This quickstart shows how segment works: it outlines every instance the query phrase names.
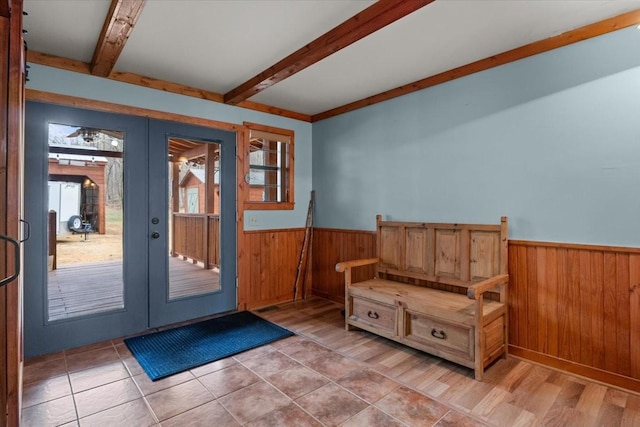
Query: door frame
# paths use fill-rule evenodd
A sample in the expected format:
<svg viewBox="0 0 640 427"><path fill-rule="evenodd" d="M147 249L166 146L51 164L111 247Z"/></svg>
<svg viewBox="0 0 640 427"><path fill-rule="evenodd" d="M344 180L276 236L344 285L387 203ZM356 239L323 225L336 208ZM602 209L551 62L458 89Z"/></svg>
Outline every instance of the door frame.
<svg viewBox="0 0 640 427"><path fill-rule="evenodd" d="M245 249L248 244L248 237L244 229L244 202L248 189L242 178L246 172L245 168L244 147L248 139L248 131L244 125L162 111L129 106L108 102L89 99L68 95L57 94L33 89L25 89L25 102L33 102L51 104L57 106L124 115L131 117L162 120L205 127L215 129L236 132L236 232L236 310L246 310L249 294L248 271L250 259Z"/></svg>
<svg viewBox="0 0 640 427"><path fill-rule="evenodd" d="M245 201L248 197L249 188L244 182L244 177L249 171L245 161L245 147L248 143L249 133L248 128L243 124L237 124L199 117L189 116L181 114L90 99L69 95L58 94L34 89L26 88L25 94L27 101L44 102L57 105L70 106L98 111L126 114L128 115L195 125L236 132L238 148L236 154L237 191L236 216L237 250L237 298L238 310L246 310L250 300L250 286L249 279L250 257L248 253L249 237L244 228L244 221Z"/></svg>

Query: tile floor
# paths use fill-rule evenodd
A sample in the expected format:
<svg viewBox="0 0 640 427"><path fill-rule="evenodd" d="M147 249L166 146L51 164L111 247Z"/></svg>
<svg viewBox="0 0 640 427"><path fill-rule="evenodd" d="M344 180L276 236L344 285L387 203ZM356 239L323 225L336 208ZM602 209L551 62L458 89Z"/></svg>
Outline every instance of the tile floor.
<svg viewBox="0 0 640 427"><path fill-rule="evenodd" d="M259 315L294 332L295 336L155 382L149 380L120 339L32 359L25 362L22 422L24 426L179 426L332 426L451 426L640 427L640 394L631 393L511 357L500 359L487 370L483 382L474 381L472 370L360 330L345 331L341 305L316 297L299 302L279 305L262 311Z"/></svg>
<svg viewBox="0 0 640 427"><path fill-rule="evenodd" d="M24 426L217 426L453 426L485 425L477 420L450 408L375 371L362 362L345 357L307 338L298 335L155 382L149 380L121 340L110 341L28 360L25 365L22 421Z"/></svg>

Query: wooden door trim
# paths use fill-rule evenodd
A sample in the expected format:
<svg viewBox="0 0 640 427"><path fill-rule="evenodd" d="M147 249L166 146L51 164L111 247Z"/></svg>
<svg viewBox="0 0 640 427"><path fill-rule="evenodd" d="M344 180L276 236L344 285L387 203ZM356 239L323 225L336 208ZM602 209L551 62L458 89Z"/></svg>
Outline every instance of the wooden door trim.
<svg viewBox="0 0 640 427"><path fill-rule="evenodd" d="M237 196L236 215L237 246L236 250L237 294L237 306L239 310L245 310L248 294L248 277L243 273L247 271L247 264L250 260L246 252L247 242L244 229L244 200L249 187L245 185L242 172L244 167L244 154L242 149L248 137L248 130L244 125L240 125L208 119L193 117L179 114L112 103L30 89L26 89L26 99L30 101L43 102L72 107L158 119L236 132L236 160L237 164L236 179Z"/></svg>

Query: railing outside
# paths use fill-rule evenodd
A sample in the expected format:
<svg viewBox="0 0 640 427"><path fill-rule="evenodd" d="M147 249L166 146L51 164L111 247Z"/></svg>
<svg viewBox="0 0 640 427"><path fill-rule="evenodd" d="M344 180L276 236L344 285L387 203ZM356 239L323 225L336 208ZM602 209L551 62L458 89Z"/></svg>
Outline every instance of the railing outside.
<svg viewBox="0 0 640 427"><path fill-rule="evenodd" d="M48 248L49 270L57 270L57 214L55 210L50 210L48 214Z"/></svg>
<svg viewBox="0 0 640 427"><path fill-rule="evenodd" d="M194 263L199 262L205 263L205 268L209 269L220 266L220 250L219 215L209 214L197 214L173 213L173 229L172 248L171 252L172 256L179 256L192 259Z"/></svg>

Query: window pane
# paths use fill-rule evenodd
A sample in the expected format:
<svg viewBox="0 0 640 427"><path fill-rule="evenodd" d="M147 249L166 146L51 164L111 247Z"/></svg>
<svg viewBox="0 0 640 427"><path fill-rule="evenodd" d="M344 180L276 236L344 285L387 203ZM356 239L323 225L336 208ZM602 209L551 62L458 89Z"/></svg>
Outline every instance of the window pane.
<svg viewBox="0 0 640 427"><path fill-rule="evenodd" d="M289 202L289 191L290 179L289 169L292 162L290 155L291 151L292 137L287 135L279 135L272 132L258 131L252 129L250 135L249 160L249 169L248 182L250 186L249 195L249 201L278 203L283 202Z"/></svg>

